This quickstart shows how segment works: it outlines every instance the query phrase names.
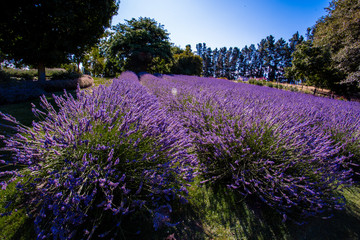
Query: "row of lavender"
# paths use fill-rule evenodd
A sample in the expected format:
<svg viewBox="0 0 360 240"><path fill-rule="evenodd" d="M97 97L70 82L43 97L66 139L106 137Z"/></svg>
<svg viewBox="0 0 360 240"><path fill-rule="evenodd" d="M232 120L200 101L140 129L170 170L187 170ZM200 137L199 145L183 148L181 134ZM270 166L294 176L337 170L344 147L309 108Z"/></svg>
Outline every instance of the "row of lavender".
<svg viewBox="0 0 360 240"><path fill-rule="evenodd" d="M358 179L360 151L360 103L344 102L274 89L234 83L226 80L185 76L161 76L143 75L140 82L147 87L152 94L156 95L170 114L178 118L189 131L194 143L200 166L203 182L216 182L245 195L254 195L283 215L284 219L288 217L298 220L334 209L341 209L344 205L344 200L339 192L342 187L352 185L353 179Z"/></svg>
<svg viewBox="0 0 360 240"><path fill-rule="evenodd" d="M6 144L5 150L13 152L13 161L6 162L2 159L2 164L11 164L28 167L13 171L1 172L0 177L8 180L1 182L2 189L6 189L7 185L16 183L16 187L23 198L22 206L27 206L28 213L33 216L38 239L89 239L102 237L109 239L119 234L125 217L135 213L152 218L155 229L164 224L170 225L169 215L172 210L171 205L174 201L186 202L186 184L192 180L194 168L197 164L196 158L186 150L192 147L192 142L182 125L163 109L156 98L148 93L145 87L140 84L135 74L127 72L109 86L100 86L90 93L78 92L76 97L66 94L62 97L54 97L57 105L53 106L43 97L41 110L34 107L34 113L41 121L33 123L32 128L23 126L10 116L1 113L2 117L16 124L19 133L11 137L2 136ZM8 207L8 215L17 206Z"/></svg>
<svg viewBox="0 0 360 240"><path fill-rule="evenodd" d="M162 224L170 225L171 204L177 201L186 202L186 184L192 181L197 166L204 181L222 184L244 195L254 195L284 215L295 218L311 216L333 208L343 208L344 200L336 192L339 188L352 184L351 176L359 158L359 132L360 104L342 102L242 84L236 84L225 80L180 76L161 76L143 75L140 84L136 75L132 73L125 73L109 86L101 86L90 93L78 92L76 98L66 94L62 97L55 97L56 107L52 106L46 99L41 99L44 111L34 108L34 112L42 121L34 122L32 128L25 127L9 116L2 114L4 118L18 125L19 134L10 138L3 136L7 150L14 152L14 161L2 163L28 167L19 170L0 173L0 177L10 179L0 183L4 190L8 184L15 184L35 221L38 238L51 238L55 239L113 237L119 234L125 217L140 213L152 218L156 230ZM9 212L17 205L9 207Z"/></svg>

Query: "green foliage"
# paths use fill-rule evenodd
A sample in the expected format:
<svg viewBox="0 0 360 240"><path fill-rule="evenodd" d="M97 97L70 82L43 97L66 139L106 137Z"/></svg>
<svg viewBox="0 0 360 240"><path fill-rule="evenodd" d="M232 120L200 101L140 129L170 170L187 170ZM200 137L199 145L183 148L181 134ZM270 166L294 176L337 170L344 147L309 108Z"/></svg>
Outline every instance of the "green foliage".
<svg viewBox="0 0 360 240"><path fill-rule="evenodd" d="M152 62L151 65L151 66L148 71L150 73L170 74L172 73L171 70L172 63L167 62L165 59L159 57L155 57Z"/></svg>
<svg viewBox="0 0 360 240"><path fill-rule="evenodd" d="M254 79L249 79L248 82L250 84L255 84L256 80Z"/></svg>
<svg viewBox="0 0 360 240"><path fill-rule="evenodd" d="M330 49L333 65L337 69L345 73L347 78L342 83L354 84L351 87L360 86L360 71L359 67L360 57L360 2L351 0L332 0L329 7L327 9L327 15L319 20L314 27L314 46L326 47Z"/></svg>
<svg viewBox="0 0 360 240"><path fill-rule="evenodd" d="M196 75L200 76L202 72L202 69L203 61L201 57L192 53L191 46L187 44L185 51L181 52L183 53L175 54L174 57L175 61L174 62L171 69L172 73L178 74L189 75Z"/></svg>
<svg viewBox="0 0 360 240"><path fill-rule="evenodd" d="M171 60L172 56L171 51L171 45L169 41L169 35L163 25L159 24L153 19L140 17L138 20L136 19L127 20L125 24L119 24L114 27L115 33L110 39L109 50L110 56L117 61L124 63L124 70L131 70L137 72L151 71L151 66L152 68L154 63L153 61L156 56L168 62Z"/></svg>
<svg viewBox="0 0 360 240"><path fill-rule="evenodd" d="M320 47L314 46L312 42L309 40L297 46L296 51L292 55L293 58L292 63L292 67L286 68L286 77L298 80L305 80L308 84L316 87L327 88L335 90L337 85L341 78L341 74L332 67L331 62L331 57L329 49L324 47Z"/></svg>
<svg viewBox="0 0 360 240"><path fill-rule="evenodd" d="M9 80L12 78L18 79L21 80L32 80L37 74L36 70L34 69L26 70L9 68L5 68L0 71L1 73L1 77L2 81Z"/></svg>
<svg viewBox="0 0 360 240"><path fill-rule="evenodd" d="M261 81L257 81L256 80L255 85L262 86L265 84Z"/></svg>
<svg viewBox="0 0 360 240"><path fill-rule="evenodd" d="M0 71L0 82L6 83L7 82L9 83L14 80L32 80L36 79L37 75L37 70L35 69L31 69L27 70L10 68L6 68L1 70ZM77 78L81 75L72 71L68 71L65 69L61 68L57 68L49 69L48 68L45 70L47 79L55 80L62 79L73 79Z"/></svg>
<svg viewBox="0 0 360 240"><path fill-rule="evenodd" d="M83 65L85 69L85 71L89 71L92 75L97 77L101 75L104 72L105 68L105 57L100 53L100 49L96 46L94 46L85 54L82 60Z"/></svg>
<svg viewBox="0 0 360 240"><path fill-rule="evenodd" d="M5 54L7 59L22 60L23 63L38 66L39 68L39 76L43 76L44 66L53 66L67 62L69 55L73 54L78 55L96 43L103 33L105 28L110 26L112 16L116 14L118 7L118 1L114 0L94 1L96 0L84 1L76 0L72 1L42 0L38 1L32 0L22 0L13 2L2 6L1 10L2 21L0 25L0 49Z"/></svg>
<svg viewBox="0 0 360 240"><path fill-rule="evenodd" d="M273 88L274 86L275 85L271 82L267 82L266 85L267 86Z"/></svg>

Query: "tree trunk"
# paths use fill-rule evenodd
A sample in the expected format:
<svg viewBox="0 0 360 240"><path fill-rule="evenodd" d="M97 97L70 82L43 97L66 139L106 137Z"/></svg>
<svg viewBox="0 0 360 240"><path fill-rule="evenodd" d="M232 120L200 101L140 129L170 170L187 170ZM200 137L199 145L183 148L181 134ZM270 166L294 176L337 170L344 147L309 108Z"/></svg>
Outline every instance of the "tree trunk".
<svg viewBox="0 0 360 240"><path fill-rule="evenodd" d="M44 63L39 63L38 66L38 81L41 82L45 82L46 78L45 67Z"/></svg>

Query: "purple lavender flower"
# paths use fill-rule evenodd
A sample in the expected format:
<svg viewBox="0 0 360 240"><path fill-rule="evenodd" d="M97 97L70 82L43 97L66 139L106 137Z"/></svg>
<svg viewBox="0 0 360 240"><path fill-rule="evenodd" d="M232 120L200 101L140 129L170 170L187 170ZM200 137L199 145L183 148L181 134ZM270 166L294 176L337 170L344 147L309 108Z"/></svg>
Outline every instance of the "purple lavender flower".
<svg viewBox="0 0 360 240"><path fill-rule="evenodd" d="M110 219L119 223L124 217L138 211L147 212L153 219L157 226L170 223L170 212L160 211L175 201L182 202L187 193L185 186L193 177L194 168L198 162L187 150L192 148L192 143L185 129L175 117L169 115L154 96L150 95L145 87L140 84L135 74L126 72L117 79L109 86L100 86L89 92L78 91L76 98L66 93L60 97L54 96L56 107L52 106L43 96L41 103L43 110L34 109L34 112L44 121L34 122L31 129L20 125L16 128L20 133L4 140L6 145L5 150L12 151L14 156L12 164L29 166L31 179L22 185L21 191L27 195L26 203L32 210L38 238L57 238L61 239L82 238L82 234L93 236L101 235L105 231L107 237L114 235L120 230L107 225L103 220ZM2 113L2 117L16 123L16 120ZM6 189L6 182L2 182L1 187ZM13 175L20 175L21 171L16 171Z"/></svg>
<svg viewBox="0 0 360 240"><path fill-rule="evenodd" d="M140 82L148 87L151 93L157 96L169 113L179 118L192 137L201 166L203 182L215 182L226 185L244 195L252 194L285 216L291 213L293 218L312 216L334 208L343 208L344 199L336 193L341 187L350 185L352 182L350 178L355 168L350 166L353 161L358 161L350 151L359 155L360 113L360 104L344 102L274 89L235 83L226 80L188 76L169 76L155 77L151 75L143 75ZM176 94L172 94L172 89L176 89Z"/></svg>

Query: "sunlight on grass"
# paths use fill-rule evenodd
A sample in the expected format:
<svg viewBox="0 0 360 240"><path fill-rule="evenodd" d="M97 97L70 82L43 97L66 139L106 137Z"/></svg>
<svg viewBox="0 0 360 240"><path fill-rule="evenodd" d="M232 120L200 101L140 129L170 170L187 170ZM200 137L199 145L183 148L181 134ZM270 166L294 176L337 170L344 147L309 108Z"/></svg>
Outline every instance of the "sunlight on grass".
<svg viewBox="0 0 360 240"><path fill-rule="evenodd" d="M268 209L259 202L245 199L225 187L217 186L206 186L198 187L198 180L189 190L190 200L190 204L203 230L203 239L263 239L290 239L285 225L281 221L280 217L276 215L267 213Z"/></svg>
<svg viewBox="0 0 360 240"><path fill-rule="evenodd" d="M93 77L95 86L104 85L108 85L112 83L113 78L107 78Z"/></svg>

